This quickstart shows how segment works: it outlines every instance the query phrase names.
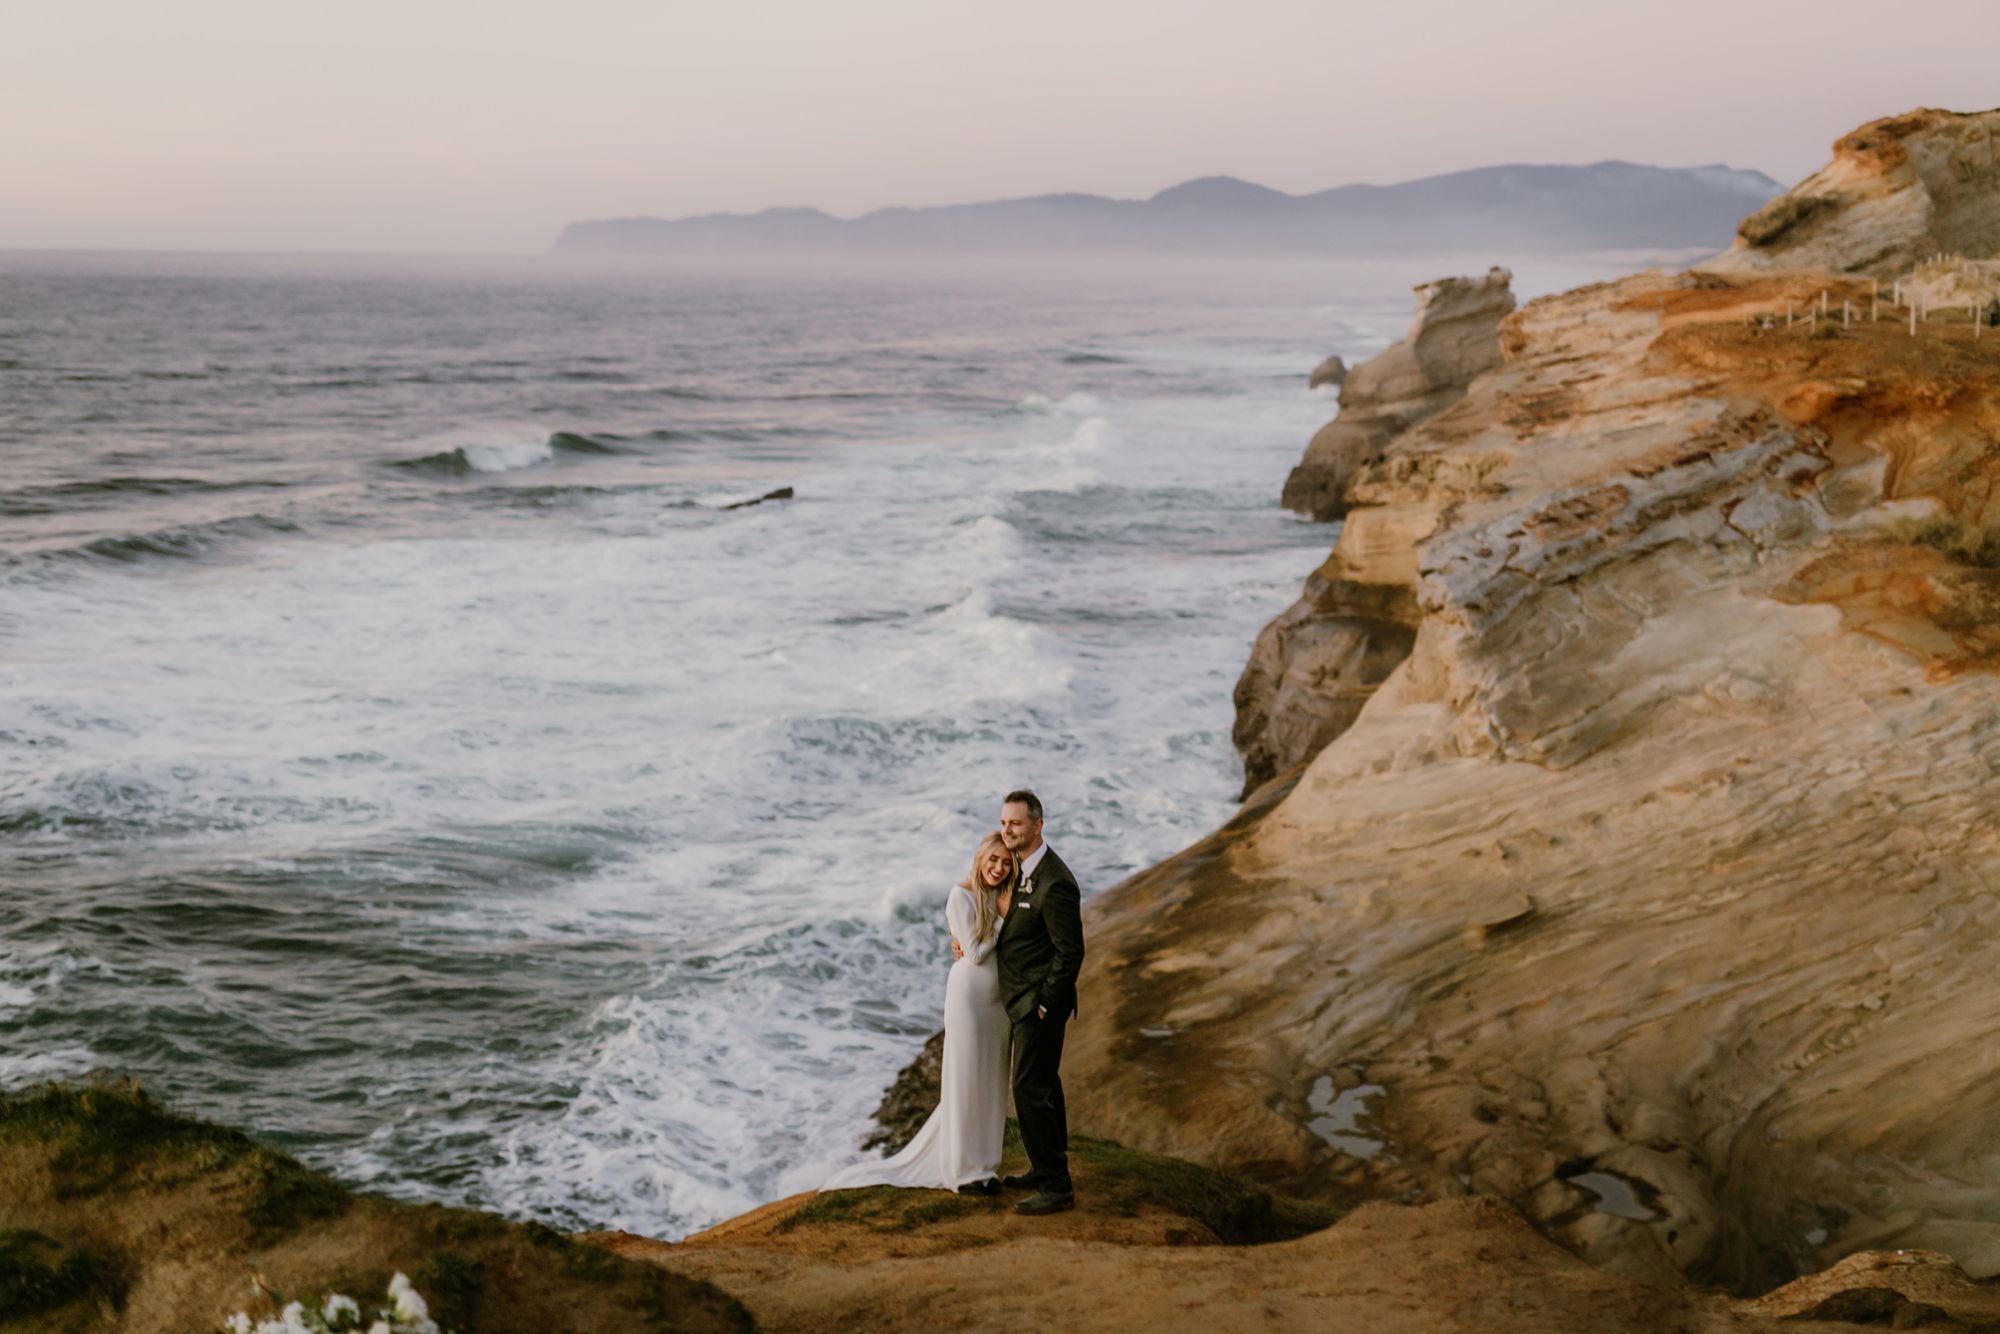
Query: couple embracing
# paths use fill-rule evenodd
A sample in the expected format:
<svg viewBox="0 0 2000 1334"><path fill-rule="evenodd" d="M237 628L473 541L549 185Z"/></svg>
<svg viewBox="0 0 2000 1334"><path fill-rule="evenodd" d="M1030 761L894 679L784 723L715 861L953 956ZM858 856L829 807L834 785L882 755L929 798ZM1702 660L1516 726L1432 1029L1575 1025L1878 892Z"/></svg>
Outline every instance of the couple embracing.
<svg viewBox="0 0 2000 1334"><path fill-rule="evenodd" d="M822 1191L884 1184L994 1194L1004 1186L1036 1192L1015 1206L1022 1214L1050 1214L1075 1206L1067 1159L1066 1113L1059 1070L1066 1026L1076 1007L1076 982L1084 955L1079 888L1069 869L1042 839L1043 808L1034 793L1023 788L1005 796L999 830L981 839L968 878L950 890L946 912L955 961L947 978L940 1104L906 1147L885 1161L861 1163L833 1176ZM1024 1175L998 1179L1010 1068L1015 1115L1031 1169Z"/></svg>

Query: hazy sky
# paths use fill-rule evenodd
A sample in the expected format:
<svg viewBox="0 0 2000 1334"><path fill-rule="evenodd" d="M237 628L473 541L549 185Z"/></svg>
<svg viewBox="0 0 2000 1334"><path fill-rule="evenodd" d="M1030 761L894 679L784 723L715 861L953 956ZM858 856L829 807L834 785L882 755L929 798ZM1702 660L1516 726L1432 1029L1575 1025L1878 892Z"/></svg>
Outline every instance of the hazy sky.
<svg viewBox="0 0 2000 1334"><path fill-rule="evenodd" d="M1926 104L1970 111L2000 104L2000 0L1224 0L704 0L0 0L0 246L541 251L568 220L813 204L845 216L888 204L946 203L1070 189L1139 198L1194 175L1233 174L1297 193L1355 181L1385 182L1503 161L1584 162L1614 157L1673 166L1722 161L1794 181L1824 163L1831 140L1864 120Z"/></svg>

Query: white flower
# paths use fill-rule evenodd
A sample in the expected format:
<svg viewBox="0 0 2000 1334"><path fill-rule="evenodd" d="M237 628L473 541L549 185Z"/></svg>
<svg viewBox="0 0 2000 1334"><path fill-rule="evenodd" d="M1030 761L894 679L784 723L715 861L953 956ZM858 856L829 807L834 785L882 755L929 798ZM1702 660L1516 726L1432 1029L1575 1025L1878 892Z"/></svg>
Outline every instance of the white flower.
<svg viewBox="0 0 2000 1334"><path fill-rule="evenodd" d="M394 1334L394 1332L386 1321L378 1320L371 1325L366 1334Z"/></svg>
<svg viewBox="0 0 2000 1334"><path fill-rule="evenodd" d="M338 1294L328 1294L322 1312L325 1322L330 1326L334 1326L345 1318L350 1318L358 1325L361 1313L358 1304L354 1299Z"/></svg>
<svg viewBox="0 0 2000 1334"><path fill-rule="evenodd" d="M239 1312L228 1317L223 1323L227 1334L252 1334L253 1326L251 1319L247 1313Z"/></svg>
<svg viewBox="0 0 2000 1334"><path fill-rule="evenodd" d="M414 1289L406 1275L397 1271L389 1286L389 1295L394 1299L395 1313L399 1321L418 1324L428 1320L428 1305Z"/></svg>

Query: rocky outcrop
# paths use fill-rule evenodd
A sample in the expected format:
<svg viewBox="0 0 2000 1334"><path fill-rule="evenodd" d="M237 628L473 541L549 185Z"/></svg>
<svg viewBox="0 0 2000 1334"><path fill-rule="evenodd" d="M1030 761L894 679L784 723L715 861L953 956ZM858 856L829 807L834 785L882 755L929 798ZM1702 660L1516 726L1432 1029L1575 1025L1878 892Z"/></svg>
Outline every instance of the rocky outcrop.
<svg viewBox="0 0 2000 1334"><path fill-rule="evenodd" d="M1490 1199L1466 1198L1419 1206L1365 1204L1329 1227L1220 1174L1078 1137L1072 1144L1078 1206L1074 1212L1029 1221L1012 1213L1012 1199L881 1188L781 1200L674 1245L616 1233L591 1238L607 1250L737 1294L766 1331L984 1329L999 1323L1083 1330L1459 1330L1484 1334L1775 1334L1802 1329L1799 1321L1880 1312L1900 1328L1927 1316L1936 1328L1980 1328L2000 1311L2000 1292L1969 1282L1947 1259L1918 1252L1860 1256L1753 1303L1681 1286L1655 1287L1591 1267L1535 1233L1514 1211ZM1004 1169L1026 1166L1015 1148Z"/></svg>
<svg viewBox="0 0 2000 1334"><path fill-rule="evenodd" d="M132 1084L20 1090L0 1097L0 1326L30 1334L222 1330L233 1312L293 1329L317 1321L329 1291L357 1300L344 1325L382 1315L407 1272L435 1328L467 1334L599 1334L603 1331L907 1331L1028 1324L1086 1331L1170 1328L1471 1330L1550 1334L1677 1330L1692 1334L1780 1334L1802 1317L1973 1329L2000 1313L2000 1292L1971 1282L1946 1257L1919 1252L1860 1255L1753 1303L1681 1287L1663 1290L1593 1268L1537 1234L1512 1210L1492 1200L1462 1199L1413 1208L1374 1203L1352 1210L1284 1197L1210 1168L1077 1135L1071 1144L1078 1208L1032 1221L1012 1212L1016 1198L881 1187L780 1199L676 1244L616 1231L569 1235L487 1213L361 1196L232 1130L166 1112ZM1003 1171L1026 1167L1018 1143L1009 1142Z"/></svg>
<svg viewBox="0 0 2000 1334"><path fill-rule="evenodd" d="M1869 123L1836 142L1832 163L1743 220L1734 248L1703 266L1721 273L1813 268L1890 277L1937 252L1987 258L2000 251L2000 214L1992 203L2000 188L2000 110L1969 114L1923 109Z"/></svg>
<svg viewBox="0 0 2000 1334"><path fill-rule="evenodd" d="M374 1323L392 1273L409 1275L436 1325L446 1330L570 1334L659 1329L752 1334L756 1322L736 1299L708 1283L613 1257L547 1227L472 1210L413 1204L360 1194L231 1129L175 1114L129 1082L12 1090L0 1095L0 1327L29 1334L158 1334L162 1331L220 1331L237 1312L276 1328L287 1302L299 1301L316 1314L336 1291L356 1302L362 1320Z"/></svg>
<svg viewBox="0 0 2000 1334"><path fill-rule="evenodd" d="M1415 639L1416 607L1406 585L1369 583L1349 577L1337 555L1309 577L1301 598L1262 630L1236 687L1233 737L1243 763L1245 797L1283 772L1305 762L1352 725L1366 701L1409 653Z"/></svg>
<svg viewBox="0 0 2000 1334"><path fill-rule="evenodd" d="M941 1029L929 1039L916 1058L901 1070L881 1101L872 1118L877 1128L862 1142L864 1150L878 1150L885 1155L897 1153L911 1141L938 1104L940 1096L944 1034Z"/></svg>
<svg viewBox="0 0 2000 1334"><path fill-rule="evenodd" d="M1399 524L1426 521L1422 514L1358 513L1349 485L1402 434L1452 407L1475 377L1501 363L1500 322L1514 307L1508 271L1496 268L1483 279L1449 278L1418 287L1418 313L1407 338L1354 370L1343 386L1338 417L1316 434L1285 486L1284 504L1322 519L1344 515L1349 519L1332 557L1308 579L1299 601L1263 629L1235 689L1234 740L1245 769L1245 795L1307 759L1351 726L1364 702L1410 652L1418 618L1403 560L1411 539Z"/></svg>
<svg viewBox="0 0 2000 1334"><path fill-rule="evenodd" d="M1309 376L1308 387L1314 389L1329 385L1338 387L1344 383L1348 375L1348 369L1342 357L1335 355L1328 357L1319 364Z"/></svg>
<svg viewBox="0 0 2000 1334"><path fill-rule="evenodd" d="M1498 324L1515 307L1509 271L1496 267L1483 278L1446 278L1416 288L1418 312L1406 338L1355 369L1344 380L1339 398L1340 414L1311 440L1304 458L1286 481L1281 502L1288 508L1323 520L1337 517L1346 510L1346 484L1391 438L1456 401L1471 378L1499 362Z"/></svg>
<svg viewBox="0 0 2000 1334"><path fill-rule="evenodd" d="M1073 1119L1097 1132L1311 1190L1423 1200L1473 1193L1503 1198L1592 1261L1658 1283L1685 1276L1755 1292L1868 1247L1930 1248L1983 1276L2000 1272L2000 1185L1989 1170L2000 1092L1986 1053L2000 1049L2000 826L2000 427L2000 340L1958 325L1782 323L1787 305L1867 299L1867 281L1825 269L1648 274L1533 302L1501 327L1506 360L1472 379L1450 406L1396 435L1346 480L1347 519L1307 601L1341 614L1353 589L1409 637L1408 653L1373 686L1362 667L1276 702L1299 654L1260 648L1245 679L1257 735L1345 729L1208 841L1100 896L1091 907L1092 957L1064 1068ZM1313 618L1297 607L1270 634L1299 638Z"/></svg>

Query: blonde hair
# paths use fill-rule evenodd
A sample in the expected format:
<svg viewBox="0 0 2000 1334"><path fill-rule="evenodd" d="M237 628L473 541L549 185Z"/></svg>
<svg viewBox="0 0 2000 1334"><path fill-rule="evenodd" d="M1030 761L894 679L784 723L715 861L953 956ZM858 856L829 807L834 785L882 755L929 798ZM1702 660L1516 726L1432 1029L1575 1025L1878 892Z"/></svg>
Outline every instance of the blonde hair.
<svg viewBox="0 0 2000 1334"><path fill-rule="evenodd" d="M1016 888L1020 877L1020 864L1007 847L998 831L985 834L975 852L970 874L960 885L972 894L974 905L973 937L975 942L982 943L991 937L999 921L998 899L1000 894ZM982 863L993 848L1007 854L1009 867L1006 878L997 886L986 886L981 870Z"/></svg>

